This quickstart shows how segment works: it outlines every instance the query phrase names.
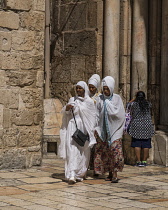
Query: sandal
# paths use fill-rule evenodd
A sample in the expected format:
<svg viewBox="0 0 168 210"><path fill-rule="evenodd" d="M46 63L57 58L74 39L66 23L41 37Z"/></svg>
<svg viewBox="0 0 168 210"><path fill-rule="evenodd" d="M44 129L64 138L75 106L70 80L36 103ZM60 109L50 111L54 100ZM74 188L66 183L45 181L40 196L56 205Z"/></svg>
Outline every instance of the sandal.
<svg viewBox="0 0 168 210"><path fill-rule="evenodd" d="M118 183L119 179L117 177L113 177L111 181L111 183Z"/></svg>

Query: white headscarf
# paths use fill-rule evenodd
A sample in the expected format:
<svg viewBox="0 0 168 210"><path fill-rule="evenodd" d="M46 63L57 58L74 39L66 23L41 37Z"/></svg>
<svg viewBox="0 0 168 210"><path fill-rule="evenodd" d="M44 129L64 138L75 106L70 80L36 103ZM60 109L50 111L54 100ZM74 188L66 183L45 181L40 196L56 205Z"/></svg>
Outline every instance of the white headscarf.
<svg viewBox="0 0 168 210"><path fill-rule="evenodd" d="M86 83L87 82L81 81L80 81L75 85L78 86L82 87L85 91L85 97L89 95L89 89Z"/></svg>
<svg viewBox="0 0 168 210"><path fill-rule="evenodd" d="M109 88L110 92L110 98L113 94L115 85L115 81L113 77L109 76L106 76L102 81L102 88L103 90L103 86L107 86Z"/></svg>
<svg viewBox="0 0 168 210"><path fill-rule="evenodd" d="M93 74L90 78L88 82L88 84L91 84L96 87L99 92L100 84L100 76L97 74Z"/></svg>

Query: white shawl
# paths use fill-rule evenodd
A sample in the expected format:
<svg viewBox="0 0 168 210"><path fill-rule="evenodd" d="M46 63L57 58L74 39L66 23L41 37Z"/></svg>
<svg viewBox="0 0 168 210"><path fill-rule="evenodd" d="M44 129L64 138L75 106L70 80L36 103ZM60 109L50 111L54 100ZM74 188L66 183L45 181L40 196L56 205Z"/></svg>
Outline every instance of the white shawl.
<svg viewBox="0 0 168 210"><path fill-rule="evenodd" d="M97 89L99 92L100 86L100 76L97 74L93 74L90 78L88 82L88 84L90 84L94 85Z"/></svg>
<svg viewBox="0 0 168 210"><path fill-rule="evenodd" d="M96 111L94 103L92 99L88 96L89 92L88 87L86 83L82 81L81 81L76 84L80 86L85 90L85 94L84 98L82 97L78 97L78 96L70 98L70 99L68 103L74 106L73 111L74 109L74 113L78 128L79 129L86 134L87 132L89 135L89 139L90 137L89 143L85 143L85 145L83 149L87 149L88 147L92 147L96 142L96 140L94 136L94 132L96 121ZM62 111L63 115L62 126L60 130L60 135L61 143L60 143L58 152L60 157L65 158L66 158L66 150L67 144L66 142L70 140L70 144L73 144L73 140L71 136L72 136L76 129L75 124L71 110L69 111L65 111L66 107L67 106L65 106ZM70 122L74 126L70 128L68 126ZM81 122L82 120L82 124L81 126Z"/></svg>
<svg viewBox="0 0 168 210"><path fill-rule="evenodd" d="M105 112L105 108L104 104L106 104L107 116L107 120L106 120L108 125L109 131L110 140L110 144L114 141L120 138L122 138L123 133L123 129L125 121L125 111L121 97L117 94L115 94L113 93L114 89L114 86L115 82L113 78L109 76L106 76L102 81L102 86L108 86L110 90L110 96L108 97L104 95L105 94L100 95L99 100L97 103L97 110L98 124L96 128L96 130L98 133L101 138L101 136L103 131L103 127ZM102 139L102 141L105 141L107 139Z"/></svg>

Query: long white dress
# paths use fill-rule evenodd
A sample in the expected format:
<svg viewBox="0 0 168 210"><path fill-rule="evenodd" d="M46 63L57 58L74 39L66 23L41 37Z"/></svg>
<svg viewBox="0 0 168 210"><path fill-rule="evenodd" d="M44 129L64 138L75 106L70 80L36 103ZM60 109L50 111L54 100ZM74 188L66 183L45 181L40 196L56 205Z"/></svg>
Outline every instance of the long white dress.
<svg viewBox="0 0 168 210"><path fill-rule="evenodd" d="M85 98L80 97L74 98L75 97L70 98L68 104L70 104L74 106L73 111L74 109L74 113L78 128L79 129L86 134L88 133L89 135L89 141L86 141L84 147L80 147L72 138L73 133L76 131L76 127L74 119L71 110L69 111L65 111L66 107L63 108L63 118L62 127L60 131L60 135L61 143L59 147L59 156L65 159L65 177L68 181L71 177L75 177L76 179L81 178L85 175L89 164L90 154L90 149L96 142L96 140L94 136L94 130L95 126L96 116L95 106L93 101L89 96L83 97Z"/></svg>

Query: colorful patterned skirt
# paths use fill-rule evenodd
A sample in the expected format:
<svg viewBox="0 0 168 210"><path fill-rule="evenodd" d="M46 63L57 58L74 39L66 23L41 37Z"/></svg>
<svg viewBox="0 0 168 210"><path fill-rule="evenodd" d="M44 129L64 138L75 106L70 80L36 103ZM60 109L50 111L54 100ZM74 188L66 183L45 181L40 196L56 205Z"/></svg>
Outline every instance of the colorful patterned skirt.
<svg viewBox="0 0 168 210"><path fill-rule="evenodd" d="M101 174L101 175L107 172L112 172L116 171L116 172L120 171L120 173L123 169L124 165L124 158L122 150L122 140L120 139L115 140L109 147L107 142L103 142L100 138L97 138L97 144L95 145L94 164L94 170L96 174Z"/></svg>

